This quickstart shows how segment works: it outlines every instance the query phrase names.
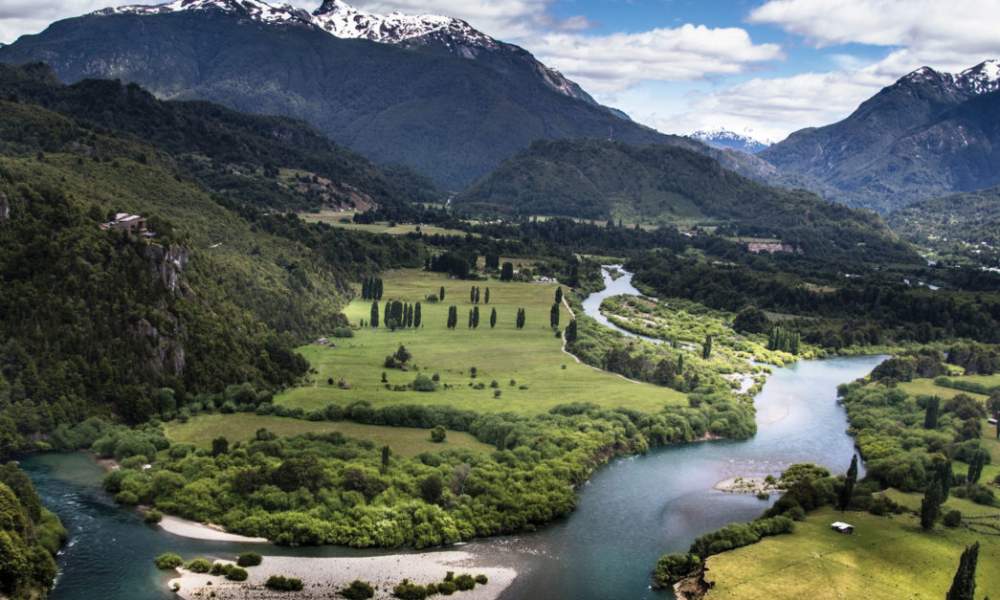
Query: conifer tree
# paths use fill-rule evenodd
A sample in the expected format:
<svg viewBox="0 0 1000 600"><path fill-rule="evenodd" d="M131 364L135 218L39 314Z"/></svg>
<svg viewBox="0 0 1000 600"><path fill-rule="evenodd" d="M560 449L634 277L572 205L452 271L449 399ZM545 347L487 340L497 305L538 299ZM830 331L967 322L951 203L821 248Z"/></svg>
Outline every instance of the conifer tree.
<svg viewBox="0 0 1000 600"><path fill-rule="evenodd" d="M501 271L500 277L501 281L509 281L513 280L513 264L510 262L504 262Z"/></svg>
<svg viewBox="0 0 1000 600"><path fill-rule="evenodd" d="M970 459L967 476L968 483L972 484L976 483L980 480L984 466L989 459L989 453L985 450L981 448L975 451Z"/></svg>
<svg viewBox="0 0 1000 600"><path fill-rule="evenodd" d="M454 329L457 325L457 307L453 304L449 309L447 321L447 329Z"/></svg>
<svg viewBox="0 0 1000 600"><path fill-rule="evenodd" d="M476 288L477 287L473 286L470 289L470 303L475 303L476 299Z"/></svg>
<svg viewBox="0 0 1000 600"><path fill-rule="evenodd" d="M678 354L677 371L678 375L683 375L684 369L684 358L683 354Z"/></svg>
<svg viewBox="0 0 1000 600"><path fill-rule="evenodd" d="M561 286L558 286L555 292L555 303L558 304L562 302L563 294Z"/></svg>
<svg viewBox="0 0 1000 600"><path fill-rule="evenodd" d="M924 429L935 429L937 428L940 405L940 398L936 396L928 398L926 403L924 424Z"/></svg>
<svg viewBox="0 0 1000 600"><path fill-rule="evenodd" d="M572 319L567 326L565 332L565 337L567 344L573 344L577 339L577 323L576 319Z"/></svg>
<svg viewBox="0 0 1000 600"><path fill-rule="evenodd" d="M940 482L936 479L930 483L921 502L920 517L921 528L927 531L932 530L940 514L940 508L943 501Z"/></svg>
<svg viewBox="0 0 1000 600"><path fill-rule="evenodd" d="M838 505L839 511L845 511L849 505L857 479L858 471L858 464L857 455L854 454L844 482L844 486L841 491Z"/></svg>
<svg viewBox="0 0 1000 600"><path fill-rule="evenodd" d="M389 446L382 446L381 451L381 472L384 473L387 471L390 463L391 450Z"/></svg>
<svg viewBox="0 0 1000 600"><path fill-rule="evenodd" d="M441 286L439 290L439 300L443 302L445 299L445 290L444 286Z"/></svg>
<svg viewBox="0 0 1000 600"><path fill-rule="evenodd" d="M374 292L375 294L374 299L381 300L383 296L383 280L380 278L376 278L374 286Z"/></svg>
<svg viewBox="0 0 1000 600"><path fill-rule="evenodd" d="M421 303L417 302L414 307L413 318L413 328L421 328L422 316Z"/></svg>
<svg viewBox="0 0 1000 600"><path fill-rule="evenodd" d="M711 358L713 339L712 335L707 335L704 342L702 352L703 359L707 360Z"/></svg>
<svg viewBox="0 0 1000 600"><path fill-rule="evenodd" d="M485 297L484 295L485 302L483 303L488 304L490 303L490 289L488 286L485 291Z"/></svg>
<svg viewBox="0 0 1000 600"><path fill-rule="evenodd" d="M370 288L369 286L370 282L370 278L365 278L362 282L361 296L364 301L370 299Z"/></svg>
<svg viewBox="0 0 1000 600"><path fill-rule="evenodd" d="M975 580L978 560L979 548L979 542L973 543L973 545L966 547L961 556L959 566L954 577L953 582L946 596L946 600L975 600L975 594L976 584Z"/></svg>
<svg viewBox="0 0 1000 600"><path fill-rule="evenodd" d="M468 315L468 328L473 328L473 310L469 308Z"/></svg>
<svg viewBox="0 0 1000 600"><path fill-rule="evenodd" d="M496 327L497 320L497 312L495 308L492 308L490 318L490 325L491 329ZM488 296L488 289L487 291L487 298Z"/></svg>
<svg viewBox="0 0 1000 600"><path fill-rule="evenodd" d="M383 312L383 316L382 321L384 326L388 327L390 326L391 312L391 304L393 303L387 301L384 306Z"/></svg>
<svg viewBox="0 0 1000 600"><path fill-rule="evenodd" d="M559 325L560 317L560 305L554 302L550 310L550 326L554 329L558 329Z"/></svg>
<svg viewBox="0 0 1000 600"><path fill-rule="evenodd" d="M473 328L478 328L479 323L480 319L480 312L478 306L473 306Z"/></svg>
<svg viewBox="0 0 1000 600"><path fill-rule="evenodd" d="M374 328L378 328L379 324L379 310L378 301L373 301L372 303L370 317L370 325Z"/></svg>

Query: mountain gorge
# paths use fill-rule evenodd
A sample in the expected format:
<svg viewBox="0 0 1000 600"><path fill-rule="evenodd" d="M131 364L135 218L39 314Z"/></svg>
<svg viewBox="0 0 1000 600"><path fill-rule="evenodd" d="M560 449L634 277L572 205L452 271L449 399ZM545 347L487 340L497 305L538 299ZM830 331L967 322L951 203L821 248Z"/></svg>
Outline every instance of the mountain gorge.
<svg viewBox="0 0 1000 600"><path fill-rule="evenodd" d="M341 2L327 2L313 14L287 7L273 7L260 1L180 0L163 6L110 9L53 24L41 34L25 36L0 51L0 61L10 63L47 62L65 83L90 78L117 78L142 85L162 99L207 99L242 111L302 118L333 139L382 164L405 164L452 189L462 187L536 139L608 137L632 143L671 142L700 145L687 139L665 136L622 117L621 113L599 105L579 87L516 46L494 40L458 20L441 17L377 16L355 10Z"/></svg>
<svg viewBox="0 0 1000 600"><path fill-rule="evenodd" d="M886 88L864 103L846 119L828 126L802 130L761 152L760 156L779 169L785 178L816 189L832 200L886 212L913 202L954 192L973 191L1000 183L1000 103L1000 61L987 61L958 74L942 73L926 67L913 72Z"/></svg>

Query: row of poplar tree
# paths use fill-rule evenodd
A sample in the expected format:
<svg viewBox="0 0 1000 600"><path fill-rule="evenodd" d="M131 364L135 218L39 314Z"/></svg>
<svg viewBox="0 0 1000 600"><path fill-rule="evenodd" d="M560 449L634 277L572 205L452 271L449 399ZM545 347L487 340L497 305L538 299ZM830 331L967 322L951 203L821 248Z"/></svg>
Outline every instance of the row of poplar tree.
<svg viewBox="0 0 1000 600"><path fill-rule="evenodd" d="M382 324L392 330L403 328L420 328L422 321L421 303L410 304L395 300L385 303L382 318ZM378 328L380 324L380 313L378 301L373 301L371 306L370 317L367 323L362 322L362 326L369 326L373 328Z"/></svg>
<svg viewBox="0 0 1000 600"><path fill-rule="evenodd" d="M378 277L371 276L366 278L362 281L362 300L381 300L383 295L383 280Z"/></svg>

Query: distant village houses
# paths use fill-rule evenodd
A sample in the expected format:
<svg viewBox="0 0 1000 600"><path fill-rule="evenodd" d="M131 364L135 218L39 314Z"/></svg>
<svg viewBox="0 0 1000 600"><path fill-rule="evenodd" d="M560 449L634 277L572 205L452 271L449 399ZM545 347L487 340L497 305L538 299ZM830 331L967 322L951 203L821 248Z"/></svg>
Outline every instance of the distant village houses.
<svg viewBox="0 0 1000 600"><path fill-rule="evenodd" d="M123 212L115 213L114 219L100 225L101 230L110 230L125 231L132 235L142 236L148 238L154 237L156 234L148 229L146 220L143 216Z"/></svg>

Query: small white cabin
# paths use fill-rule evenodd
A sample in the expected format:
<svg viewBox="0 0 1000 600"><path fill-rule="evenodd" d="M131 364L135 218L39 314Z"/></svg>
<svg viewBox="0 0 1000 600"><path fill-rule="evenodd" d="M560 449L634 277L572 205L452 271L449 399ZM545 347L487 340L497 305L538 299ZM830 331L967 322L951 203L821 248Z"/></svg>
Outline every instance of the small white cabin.
<svg viewBox="0 0 1000 600"><path fill-rule="evenodd" d="M853 534L854 530L854 526L847 523L838 521L831 524L831 529L839 533L847 535Z"/></svg>

